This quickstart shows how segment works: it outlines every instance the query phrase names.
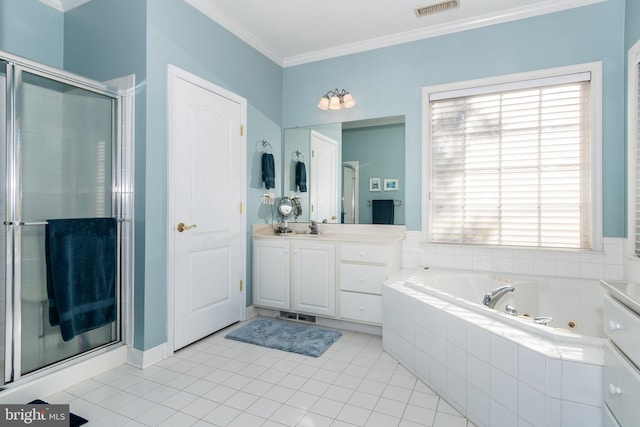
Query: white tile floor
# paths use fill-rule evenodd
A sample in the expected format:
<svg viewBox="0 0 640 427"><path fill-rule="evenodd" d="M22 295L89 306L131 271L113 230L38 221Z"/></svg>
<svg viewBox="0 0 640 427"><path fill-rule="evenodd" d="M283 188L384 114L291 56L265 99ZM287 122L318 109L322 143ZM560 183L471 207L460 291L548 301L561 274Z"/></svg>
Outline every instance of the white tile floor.
<svg viewBox="0 0 640 427"><path fill-rule="evenodd" d="M381 337L348 331L320 357L314 358L225 339L224 335L238 324L195 343L175 353L172 357L144 370L125 365L46 398L49 403L69 403L71 411L90 420L87 426L236 426L241 427L264 426L300 426L304 427L343 426L403 426L465 427L473 425L382 350Z"/></svg>

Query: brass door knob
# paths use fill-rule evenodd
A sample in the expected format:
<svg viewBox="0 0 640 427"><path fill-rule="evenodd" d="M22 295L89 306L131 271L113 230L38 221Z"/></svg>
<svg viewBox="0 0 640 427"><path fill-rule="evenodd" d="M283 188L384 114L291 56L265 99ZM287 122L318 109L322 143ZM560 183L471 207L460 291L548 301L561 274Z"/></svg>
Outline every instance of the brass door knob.
<svg viewBox="0 0 640 427"><path fill-rule="evenodd" d="M177 228L178 232L182 232L189 229L194 228L198 225L195 224L191 225L188 226L181 222L181 223L178 224Z"/></svg>

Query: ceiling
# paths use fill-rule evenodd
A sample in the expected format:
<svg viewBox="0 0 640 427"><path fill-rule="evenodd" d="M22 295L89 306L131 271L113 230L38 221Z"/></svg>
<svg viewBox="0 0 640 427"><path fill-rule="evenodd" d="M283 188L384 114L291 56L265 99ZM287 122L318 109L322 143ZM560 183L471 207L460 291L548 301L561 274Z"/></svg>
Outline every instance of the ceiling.
<svg viewBox="0 0 640 427"><path fill-rule="evenodd" d="M297 0L184 0L255 48L276 63L285 67L407 42L494 24L596 3L605 0L458 0L458 7L422 17L416 17L414 9L445 2L441 0L325 0L321 1ZM76 7L91 0L39 0L63 11Z"/></svg>

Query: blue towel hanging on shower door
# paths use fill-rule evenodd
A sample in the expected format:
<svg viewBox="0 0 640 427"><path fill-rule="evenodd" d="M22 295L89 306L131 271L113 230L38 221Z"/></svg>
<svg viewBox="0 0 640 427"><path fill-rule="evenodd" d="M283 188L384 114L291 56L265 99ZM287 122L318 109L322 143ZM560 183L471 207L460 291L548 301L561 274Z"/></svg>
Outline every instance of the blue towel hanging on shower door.
<svg viewBox="0 0 640 427"><path fill-rule="evenodd" d="M59 325L63 340L69 341L79 334L108 324L116 320L117 305L116 300L116 220L112 218L89 218L85 219L49 219L46 227L45 242L47 289L49 301L49 319L52 326Z"/></svg>

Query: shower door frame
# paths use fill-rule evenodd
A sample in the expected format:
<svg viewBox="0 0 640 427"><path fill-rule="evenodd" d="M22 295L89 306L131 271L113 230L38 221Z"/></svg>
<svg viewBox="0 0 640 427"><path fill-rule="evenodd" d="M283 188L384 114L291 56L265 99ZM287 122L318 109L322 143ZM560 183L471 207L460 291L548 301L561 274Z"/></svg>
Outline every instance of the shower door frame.
<svg viewBox="0 0 640 427"><path fill-rule="evenodd" d="M6 323L5 328L4 385L18 382L22 377L37 377L67 366L93 353L104 351L109 347L122 343L123 328L122 315L122 235L123 203L122 197L123 179L123 150L122 152L124 102L125 94L104 84L61 70L41 64L0 51L0 61L6 63L6 157L5 162L6 188L5 225L6 237L5 287ZM26 374L22 374L22 335L21 228L30 225L43 225L47 223L26 223L22 221L21 169L22 163L20 129L16 95L23 83L21 77L24 72L111 98L115 101L112 106L112 121L111 126L113 133L112 143L111 188L111 215L118 219L116 269L116 302L115 339L105 344L41 367Z"/></svg>

